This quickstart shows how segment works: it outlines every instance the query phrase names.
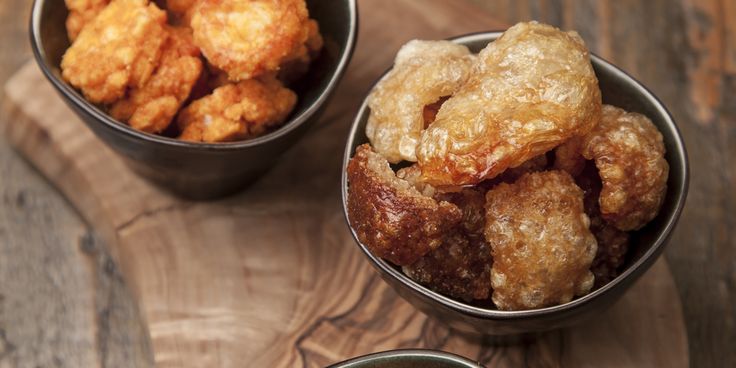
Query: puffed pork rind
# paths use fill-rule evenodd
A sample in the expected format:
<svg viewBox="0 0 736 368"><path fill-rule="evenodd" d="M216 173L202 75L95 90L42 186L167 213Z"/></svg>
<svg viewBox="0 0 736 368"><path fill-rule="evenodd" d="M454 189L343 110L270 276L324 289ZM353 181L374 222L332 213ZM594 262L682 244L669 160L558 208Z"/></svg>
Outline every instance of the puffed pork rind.
<svg viewBox="0 0 736 368"><path fill-rule="evenodd" d="M180 139L188 141L205 142L225 142L253 138L264 134L285 121L295 106L297 99L296 94L285 86L273 76L265 76L261 78L252 79L222 86L217 88L209 95L194 101L180 112L176 122L181 132Z"/></svg>
<svg viewBox="0 0 736 368"><path fill-rule="evenodd" d="M585 212L590 219L590 229L596 239L598 246L595 258L591 266L591 270L595 277L595 289L603 286L618 276L621 268L625 261L626 254L629 248L630 233L622 231L605 221L600 213L599 200L602 184L595 164L591 161L584 161L584 168L580 170L576 180L577 185L584 191L584 204Z"/></svg>
<svg viewBox="0 0 736 368"><path fill-rule="evenodd" d="M485 195L481 190L474 188L468 188L459 192L453 193L439 193L435 196L435 200L444 200L456 205L462 212L462 221L451 232L437 249L431 251L412 264L403 267L404 273L414 280L436 291L449 296L467 301L488 299L491 291L490 280L490 273L492 262L490 248L483 235L483 229L485 221Z"/></svg>
<svg viewBox="0 0 736 368"><path fill-rule="evenodd" d="M467 82L450 98L441 107L434 122L423 133L416 153L426 182L438 186L470 185L496 176L507 168L516 166L559 145L570 137L587 133L600 118L601 95L586 46L577 33L560 31L552 26L532 22L516 24L479 53L477 62Z"/></svg>
<svg viewBox="0 0 736 368"><path fill-rule="evenodd" d="M160 133L167 128L182 105L189 96L193 87L198 81L202 73L203 67L198 48L192 43L190 30L186 28L174 27L167 27L167 39L163 46L159 64L150 79L141 88L131 88L126 97L113 104L110 110L110 116L127 123L134 128L149 133Z"/></svg>
<svg viewBox="0 0 736 368"><path fill-rule="evenodd" d="M266 0L262 1L240 0L227 1L213 0L200 0L192 10L190 23L194 33L194 40L210 63L227 73L231 81L240 81L250 79L268 72L277 71L282 63L295 54L307 41L311 27L308 16L308 11L304 0Z"/></svg>
<svg viewBox="0 0 736 368"><path fill-rule="evenodd" d="M636 113L632 113L613 106L605 105L603 109L602 118L592 132L585 136L582 147L582 155L587 159L595 161L602 183L602 189L600 195L600 210L604 219L623 231L636 230L642 227L656 216L660 209L666 193L669 166L664 157L665 151L662 135L646 116Z"/></svg>
<svg viewBox="0 0 736 368"><path fill-rule="evenodd" d="M400 266L410 265L432 250L440 246L452 230L462 219L462 212L457 206L445 201L437 201L420 193L407 181L397 177L384 157L373 151L367 143L358 147L354 156L349 162L347 170L349 184L348 193L348 215L350 224L360 241L375 255Z"/></svg>
<svg viewBox="0 0 736 368"><path fill-rule="evenodd" d="M165 29L166 13L162 10L144 0L117 0L111 3L83 28L75 41L63 56L61 64L62 77L73 86L80 89L89 102L100 104L109 104L123 97L128 87L141 87L147 82L158 63L161 53L161 47L167 38Z"/></svg>
<svg viewBox="0 0 736 368"><path fill-rule="evenodd" d="M583 192L566 172L559 171L548 171L527 174L512 184L501 183L486 193L486 213L485 236L492 249L493 265L491 272L491 282L493 289L492 300L500 310L522 310L540 308L569 302L575 296L584 295L590 291L594 282L594 276L589 270L597 250L596 240L589 229L589 220L583 209Z"/></svg>
<svg viewBox="0 0 736 368"><path fill-rule="evenodd" d="M393 164L404 160L413 162L417 160L415 151L424 127L424 107L454 93L466 81L470 73L474 58L467 47L448 41L431 41L413 40L404 45L397 54L394 65L390 72L382 78L368 96L367 103L371 110L366 129L366 134L375 150L383 155Z"/></svg>

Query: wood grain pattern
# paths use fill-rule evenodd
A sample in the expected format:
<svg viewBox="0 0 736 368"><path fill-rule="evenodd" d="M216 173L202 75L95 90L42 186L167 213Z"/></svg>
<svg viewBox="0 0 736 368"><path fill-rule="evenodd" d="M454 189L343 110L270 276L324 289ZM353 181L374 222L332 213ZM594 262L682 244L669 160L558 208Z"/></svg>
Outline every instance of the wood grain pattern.
<svg viewBox="0 0 736 368"><path fill-rule="evenodd" d="M502 26L466 2L424 2L373 0L361 2L361 32L354 61L321 123L265 177L239 196L208 203L185 202L172 197L137 178L61 104L33 65L27 66L7 85L6 94L19 105L16 118L4 127L7 136L72 202L109 245L138 302L150 334L155 362L160 367L241 366L320 366L359 354L399 347L430 347L459 353L496 366L540 365L551 366L606 365L649 365L682 366L687 365L687 345L678 297L666 265L662 261L618 304L595 321L573 329L546 334L533 341L503 347L462 337L420 314L380 281L351 241L340 209L338 183L342 140L360 99L373 80L390 62L399 45L412 38L442 38L456 34L496 28ZM412 22L405 22L406 14L412 14ZM293 186L293 178L299 178L299 186Z"/></svg>

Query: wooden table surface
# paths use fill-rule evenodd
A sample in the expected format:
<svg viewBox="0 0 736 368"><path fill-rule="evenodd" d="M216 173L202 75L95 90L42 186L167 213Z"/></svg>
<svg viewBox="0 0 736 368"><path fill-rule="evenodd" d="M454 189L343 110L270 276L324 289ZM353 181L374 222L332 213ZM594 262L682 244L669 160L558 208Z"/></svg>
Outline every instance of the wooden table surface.
<svg viewBox="0 0 736 368"><path fill-rule="evenodd" d="M736 93L736 2L725 0L697 1L577 1L573 0L495 1L475 0L499 19L512 23L520 20L535 19L579 32L593 51L623 68L647 85L668 106L684 135L689 153L692 173L688 204L666 253L680 292L688 330L692 366L736 366L736 248L733 238L736 221ZM0 138L0 367L130 367L150 364L151 352L133 301L106 249L63 198ZM30 57L26 29L31 0L0 0L0 85Z"/></svg>

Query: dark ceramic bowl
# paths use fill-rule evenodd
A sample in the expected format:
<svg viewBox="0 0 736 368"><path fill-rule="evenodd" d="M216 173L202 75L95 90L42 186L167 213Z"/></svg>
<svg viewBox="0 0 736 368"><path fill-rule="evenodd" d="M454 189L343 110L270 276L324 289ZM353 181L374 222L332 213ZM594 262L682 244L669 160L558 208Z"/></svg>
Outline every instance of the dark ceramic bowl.
<svg viewBox="0 0 736 368"><path fill-rule="evenodd" d="M426 314L445 322L458 330L489 335L504 335L533 333L567 326L601 312L619 298L653 263L663 250L684 206L688 185L688 165L685 147L677 127L663 104L649 91L630 76L597 56L592 56L592 63L600 84L604 103L615 105L630 111L639 112L649 117L662 133L667 152L666 159L670 166L667 195L659 215L644 228L632 234L630 251L621 274L608 284L589 294L562 305L533 310L517 311L502 311L455 300L428 289L405 276L400 269L375 256L358 240L352 227L353 237L383 279L397 291L400 295ZM345 171L348 162L357 146L368 141L364 129L370 112L365 101L359 111L349 135L344 155L342 185L343 207L347 218L347 195L348 185ZM453 38L454 42L466 45L476 53L489 42L500 36L501 32L488 32Z"/></svg>
<svg viewBox="0 0 736 368"><path fill-rule="evenodd" d="M328 367L329 368L483 368L479 363L473 362L465 358L452 354L439 351L417 349L419 350L395 350L371 354L351 359Z"/></svg>
<svg viewBox="0 0 736 368"><path fill-rule="evenodd" d="M69 44L66 34L65 23L67 11L63 0L35 0L30 25L31 44L37 62L46 76L65 101L98 137L120 155L135 172L166 189L184 197L196 199L206 199L226 195L241 189L273 166L281 154L294 144L317 119L345 70L352 54L357 32L357 10L355 0L325 1L307 0L310 15L319 22L325 41L325 47L321 55L312 66L308 75L294 88L299 96L297 105L285 124L273 132L251 140L237 142L212 144L184 142L171 138L140 132L110 117L101 109L86 101L81 94L65 82L60 75L60 61Z"/></svg>

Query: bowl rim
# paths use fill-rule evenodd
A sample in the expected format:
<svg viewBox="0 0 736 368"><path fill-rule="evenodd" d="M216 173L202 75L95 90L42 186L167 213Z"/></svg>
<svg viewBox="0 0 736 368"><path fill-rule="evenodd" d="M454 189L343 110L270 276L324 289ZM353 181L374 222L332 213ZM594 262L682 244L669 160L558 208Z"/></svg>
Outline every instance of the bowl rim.
<svg viewBox="0 0 736 368"><path fill-rule="evenodd" d="M348 30L347 40L344 50L340 55L335 69L327 84L319 94L315 101L300 113L287 121L279 128L262 136L247 140L231 142L213 143L191 142L144 132L135 129L126 124L114 119L102 110L86 100L80 93L54 73L45 63L48 59L42 47L41 26L41 11L47 0L34 0L29 25L29 34L32 51L37 64L45 76L57 90L75 105L93 117L104 126L118 133L136 140L159 145L203 151L230 151L253 147L273 141L285 136L303 124L319 111L334 91L346 70L354 51L357 38L358 20L357 0L346 0L348 8Z"/></svg>
<svg viewBox="0 0 736 368"><path fill-rule="evenodd" d="M383 273L397 280L413 292L440 304L444 307L468 316L477 318L495 320L526 319L567 312L577 309L588 303L600 298L610 290L615 288L629 278L635 279L648 269L663 249L672 231L676 226L686 201L689 185L689 166L687 153L680 130L669 112L664 105L653 93L637 80L619 68L591 52L591 63L597 67L605 70L633 87L654 106L663 119L666 126L661 128L670 130L674 138L674 156L683 158L677 162L668 162L671 168L676 165L683 174L682 180L669 190L677 190L679 194L675 199L675 208L666 219L666 223L658 233L651 247L635 262L610 282L588 294L563 304L537 309L508 311L478 307L448 297L417 283L382 259L372 254L359 240L355 231L349 222L349 216L347 208L348 184L346 168L353 152L352 148L361 118L368 112L367 98L364 98L351 126L344 152L341 176L341 193L344 217L354 240L373 265ZM493 41L502 35L504 31L487 31L470 33L448 38L450 41L463 44L478 41ZM371 86L370 91L391 68L390 66Z"/></svg>
<svg viewBox="0 0 736 368"><path fill-rule="evenodd" d="M445 363L452 363L465 368L483 368L484 366L479 363L459 355L438 350L426 349L397 349L358 356L329 366L326 368L351 368L361 364L381 361L385 359L397 358L428 357L438 359Z"/></svg>

